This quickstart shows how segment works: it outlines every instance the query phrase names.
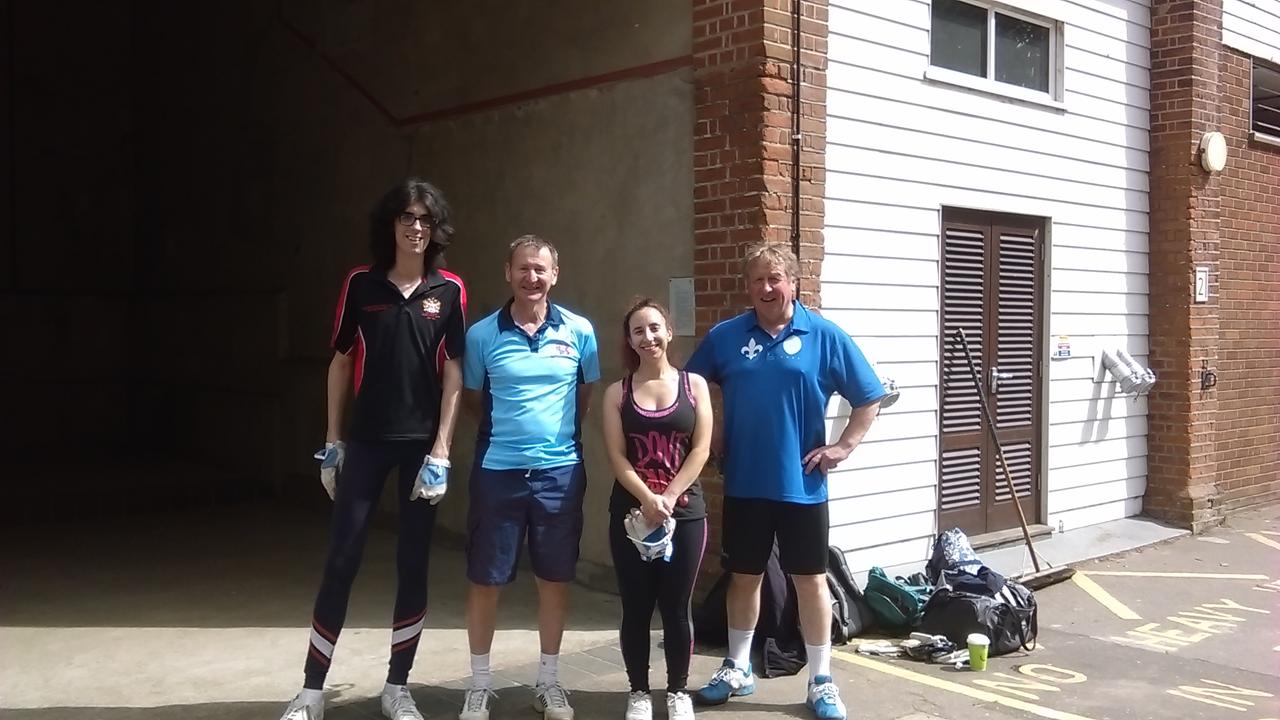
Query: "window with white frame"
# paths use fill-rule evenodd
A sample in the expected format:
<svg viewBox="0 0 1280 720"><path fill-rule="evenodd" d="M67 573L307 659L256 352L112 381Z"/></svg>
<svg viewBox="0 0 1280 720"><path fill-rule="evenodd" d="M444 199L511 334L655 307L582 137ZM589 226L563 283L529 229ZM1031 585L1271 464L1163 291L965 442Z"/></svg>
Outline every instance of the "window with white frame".
<svg viewBox="0 0 1280 720"><path fill-rule="evenodd" d="M1251 128L1253 133L1280 141L1280 68L1255 59L1253 64L1251 106Z"/></svg>
<svg viewBox="0 0 1280 720"><path fill-rule="evenodd" d="M930 64L935 67L1035 92L1044 93L1055 100L1059 95L1057 76L1059 30L1054 21L1023 14L992 5L958 0L931 0Z"/></svg>

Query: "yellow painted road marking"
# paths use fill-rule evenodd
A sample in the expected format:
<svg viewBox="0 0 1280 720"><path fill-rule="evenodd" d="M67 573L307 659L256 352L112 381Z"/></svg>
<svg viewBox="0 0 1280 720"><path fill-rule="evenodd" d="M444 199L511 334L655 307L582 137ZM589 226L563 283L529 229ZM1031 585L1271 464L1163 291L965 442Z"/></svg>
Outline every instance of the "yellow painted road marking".
<svg viewBox="0 0 1280 720"><path fill-rule="evenodd" d="M920 673L889 663L864 657L845 651L833 649L832 654L849 663L897 677L987 702L991 702L1017 709L1051 720L1092 720L1087 717L1046 707L1025 701L974 688L967 685Z"/></svg>
<svg viewBox="0 0 1280 720"><path fill-rule="evenodd" d="M1280 536L1280 532L1275 531L1263 530L1258 531L1262 534L1276 536Z"/></svg>
<svg viewBox="0 0 1280 720"><path fill-rule="evenodd" d="M1174 578L1240 580L1265 580L1269 579L1267 575L1251 574L1232 574L1210 573L1180 572L1154 572L1132 571L1089 571L1087 575L1094 576L1152 577L1157 578Z"/></svg>
<svg viewBox="0 0 1280 720"><path fill-rule="evenodd" d="M1077 585L1119 618L1129 620L1141 620L1140 616L1093 581L1083 573L1077 572L1072 579Z"/></svg>
<svg viewBox="0 0 1280 720"><path fill-rule="evenodd" d="M1276 549L1280 549L1280 542L1273 540L1258 533L1245 533L1246 536L1258 542Z"/></svg>

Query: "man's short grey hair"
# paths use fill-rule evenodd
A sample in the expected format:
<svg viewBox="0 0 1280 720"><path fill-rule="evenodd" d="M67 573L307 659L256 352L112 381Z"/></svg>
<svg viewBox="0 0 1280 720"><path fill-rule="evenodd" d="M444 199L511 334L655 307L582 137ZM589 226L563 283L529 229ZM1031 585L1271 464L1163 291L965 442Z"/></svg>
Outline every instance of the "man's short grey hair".
<svg viewBox="0 0 1280 720"><path fill-rule="evenodd" d="M799 280L800 271L798 261L787 246L778 243L765 242L752 245L747 248L743 257L742 271L745 278L748 274L750 266L757 261L764 261L771 267L782 268L786 274L793 282Z"/></svg>
<svg viewBox="0 0 1280 720"><path fill-rule="evenodd" d="M533 248L536 252L546 248L552 258L552 267L558 267L558 253L554 245L549 241L535 234L527 234L519 237L512 241L509 248L507 264L510 265L517 250L525 248Z"/></svg>

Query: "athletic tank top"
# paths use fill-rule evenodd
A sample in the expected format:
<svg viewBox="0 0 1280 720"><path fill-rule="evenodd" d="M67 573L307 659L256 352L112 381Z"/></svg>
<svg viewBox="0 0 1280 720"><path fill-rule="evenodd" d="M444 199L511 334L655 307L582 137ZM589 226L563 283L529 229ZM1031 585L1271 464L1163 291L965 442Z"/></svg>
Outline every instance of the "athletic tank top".
<svg viewBox="0 0 1280 720"><path fill-rule="evenodd" d="M689 451L696 418L688 373L680 370L676 399L669 408L649 411L637 406L632 395L632 374L624 377L620 413L628 461L654 493L663 493L681 467ZM706 508L700 482L696 480L679 498L672 515L678 520L705 518ZM609 508L611 513L624 513L639 506L639 501L615 480Z"/></svg>

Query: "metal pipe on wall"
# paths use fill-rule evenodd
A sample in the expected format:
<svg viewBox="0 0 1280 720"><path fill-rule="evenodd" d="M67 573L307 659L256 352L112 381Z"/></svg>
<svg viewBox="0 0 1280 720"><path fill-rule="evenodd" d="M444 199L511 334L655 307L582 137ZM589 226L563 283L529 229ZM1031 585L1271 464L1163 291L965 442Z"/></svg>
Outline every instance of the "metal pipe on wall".
<svg viewBox="0 0 1280 720"><path fill-rule="evenodd" d="M792 249L798 264L800 260L800 169L801 145L801 30L802 0L792 0L792 38L793 54L791 71L792 77L792 179L792 214L791 241ZM799 278L797 278L797 295L799 290Z"/></svg>

